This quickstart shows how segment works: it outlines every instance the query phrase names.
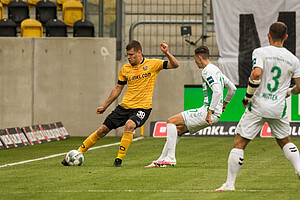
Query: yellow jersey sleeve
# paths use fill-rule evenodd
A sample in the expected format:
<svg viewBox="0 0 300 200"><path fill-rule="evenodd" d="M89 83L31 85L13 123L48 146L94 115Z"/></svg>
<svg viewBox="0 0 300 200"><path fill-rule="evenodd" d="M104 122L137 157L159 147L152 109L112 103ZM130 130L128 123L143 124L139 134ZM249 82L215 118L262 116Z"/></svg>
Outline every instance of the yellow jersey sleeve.
<svg viewBox="0 0 300 200"><path fill-rule="evenodd" d="M127 84L127 79L125 75L124 74L124 68L125 70L124 66L123 66L120 71L118 77L118 84L123 85Z"/></svg>

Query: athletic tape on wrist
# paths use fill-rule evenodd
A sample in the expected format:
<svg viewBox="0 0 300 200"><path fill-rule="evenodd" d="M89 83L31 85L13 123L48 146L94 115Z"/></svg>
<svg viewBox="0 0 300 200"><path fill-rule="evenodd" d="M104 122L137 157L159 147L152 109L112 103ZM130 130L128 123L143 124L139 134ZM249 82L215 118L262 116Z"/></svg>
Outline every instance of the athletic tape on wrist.
<svg viewBox="0 0 300 200"><path fill-rule="evenodd" d="M253 95L259 86L261 81L262 80L253 80L250 78L249 77L249 81L245 97L246 100L250 101L253 96Z"/></svg>

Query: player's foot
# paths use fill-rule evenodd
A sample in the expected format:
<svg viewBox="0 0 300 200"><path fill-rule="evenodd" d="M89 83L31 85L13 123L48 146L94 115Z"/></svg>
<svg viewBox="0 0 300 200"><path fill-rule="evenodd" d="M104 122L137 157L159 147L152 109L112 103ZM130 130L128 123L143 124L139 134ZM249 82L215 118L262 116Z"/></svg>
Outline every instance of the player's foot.
<svg viewBox="0 0 300 200"><path fill-rule="evenodd" d="M121 167L122 161L121 159L117 158L116 158L114 162L114 167Z"/></svg>
<svg viewBox="0 0 300 200"><path fill-rule="evenodd" d="M166 165L175 166L176 164L176 159L171 159L167 156L168 157L165 157L163 161L154 161L153 163L159 166Z"/></svg>
<svg viewBox="0 0 300 200"><path fill-rule="evenodd" d="M227 185L225 182L221 187L215 190L216 191L235 191L235 189L234 185Z"/></svg>
<svg viewBox="0 0 300 200"><path fill-rule="evenodd" d="M60 162L65 166L69 166L69 165L65 159L62 160L64 161Z"/></svg>
<svg viewBox="0 0 300 200"><path fill-rule="evenodd" d="M152 163L144 167L147 168L155 168L160 166L156 165L153 161Z"/></svg>

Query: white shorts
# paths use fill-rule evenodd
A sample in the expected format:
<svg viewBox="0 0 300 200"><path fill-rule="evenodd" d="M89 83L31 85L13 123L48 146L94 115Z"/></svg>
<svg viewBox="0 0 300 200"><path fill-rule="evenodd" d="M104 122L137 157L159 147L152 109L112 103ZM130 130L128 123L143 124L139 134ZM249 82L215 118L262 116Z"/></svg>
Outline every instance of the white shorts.
<svg viewBox="0 0 300 200"><path fill-rule="evenodd" d="M238 124L236 129L236 133L240 134L242 137L248 139L253 140L260 131L263 126L266 122L268 123L271 130L271 135L278 139L282 139L288 137L291 131L291 130L287 115L283 118L279 119L276 119L264 118L252 113L247 109L246 108L245 112L242 117Z"/></svg>
<svg viewBox="0 0 300 200"><path fill-rule="evenodd" d="M211 125L205 120L207 113L208 106L203 106L200 108L187 110L182 112L181 113L184 119L185 123L185 124L187 127L187 128L191 134L196 133L196 132L209 126ZM219 119L220 118L213 114L212 115L211 119L213 122L213 124L217 123Z"/></svg>

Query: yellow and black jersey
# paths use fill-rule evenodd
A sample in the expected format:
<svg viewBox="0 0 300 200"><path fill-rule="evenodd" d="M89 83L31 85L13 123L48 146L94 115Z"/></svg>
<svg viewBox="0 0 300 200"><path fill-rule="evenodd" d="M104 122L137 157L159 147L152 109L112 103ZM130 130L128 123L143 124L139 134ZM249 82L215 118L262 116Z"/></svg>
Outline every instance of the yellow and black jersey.
<svg viewBox="0 0 300 200"><path fill-rule="evenodd" d="M154 86L159 72L164 68L166 69L168 61L166 61L155 59L146 59L144 58L141 64L133 66L129 63L124 65L120 71L118 77L118 84L124 85L127 84L127 90L123 97L122 102L118 105L120 105L126 109L134 109L138 108L149 109L152 107L152 99Z"/></svg>

